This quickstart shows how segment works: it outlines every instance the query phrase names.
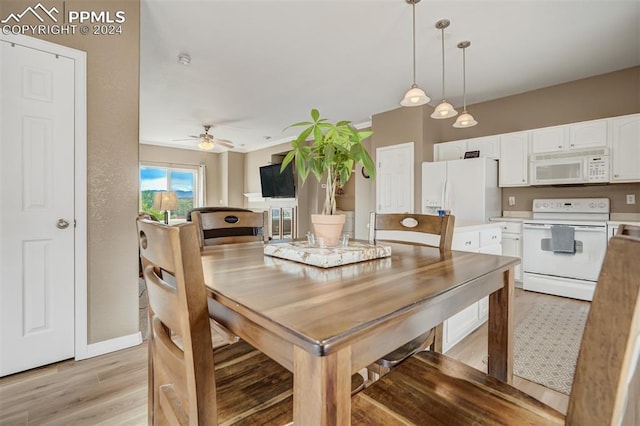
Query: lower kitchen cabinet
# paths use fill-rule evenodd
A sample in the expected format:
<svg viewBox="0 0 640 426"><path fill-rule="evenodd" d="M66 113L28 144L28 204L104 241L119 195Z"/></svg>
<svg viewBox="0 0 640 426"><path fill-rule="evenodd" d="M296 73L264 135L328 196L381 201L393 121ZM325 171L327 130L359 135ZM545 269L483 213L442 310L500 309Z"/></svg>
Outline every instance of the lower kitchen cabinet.
<svg viewBox="0 0 640 426"><path fill-rule="evenodd" d="M502 254L506 256L511 256L520 258L522 261L522 225L523 221L520 219L515 219L493 218L489 221L502 223ZM516 282L516 286L521 287L523 278L522 263L515 267L514 276Z"/></svg>
<svg viewBox="0 0 640 426"><path fill-rule="evenodd" d="M502 254L502 230L500 224L489 224L475 227L463 227L455 229L452 244L452 250L466 251L500 255ZM443 352L447 351L456 344L486 321L488 317L488 297L486 297L464 309L444 322L443 327Z"/></svg>

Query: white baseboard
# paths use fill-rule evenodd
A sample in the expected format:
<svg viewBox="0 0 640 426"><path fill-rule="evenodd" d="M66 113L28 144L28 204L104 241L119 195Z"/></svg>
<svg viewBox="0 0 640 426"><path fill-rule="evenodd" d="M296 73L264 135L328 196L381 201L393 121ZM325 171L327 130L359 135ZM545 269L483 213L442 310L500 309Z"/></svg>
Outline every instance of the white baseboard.
<svg viewBox="0 0 640 426"><path fill-rule="evenodd" d="M141 331L133 334L119 337L88 345L87 348L86 354L80 357L76 356L76 360L84 359L93 357L124 349L138 345L142 343L142 338Z"/></svg>

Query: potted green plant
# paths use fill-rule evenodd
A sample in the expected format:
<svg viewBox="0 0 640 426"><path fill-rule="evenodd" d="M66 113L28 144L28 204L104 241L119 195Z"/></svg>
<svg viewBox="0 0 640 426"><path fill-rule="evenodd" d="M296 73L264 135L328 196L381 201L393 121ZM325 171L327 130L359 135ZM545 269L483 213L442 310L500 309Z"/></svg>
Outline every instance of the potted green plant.
<svg viewBox="0 0 640 426"><path fill-rule="evenodd" d="M328 246L337 244L345 221L345 215L336 215L336 192L339 186L345 185L351 176L354 166L359 163L365 170L369 176L373 177L375 172L374 164L362 141L372 135L373 131L360 131L354 128L350 121L340 121L336 123L331 123L326 119L321 117L317 109L311 109L311 115L312 121L299 122L286 127L305 127L291 143L292 149L285 157L281 167L281 171L295 159L296 170L303 184L311 171L319 182L326 178L326 194L321 215L312 215L312 221L316 235L324 240ZM323 228L328 221L331 232Z"/></svg>

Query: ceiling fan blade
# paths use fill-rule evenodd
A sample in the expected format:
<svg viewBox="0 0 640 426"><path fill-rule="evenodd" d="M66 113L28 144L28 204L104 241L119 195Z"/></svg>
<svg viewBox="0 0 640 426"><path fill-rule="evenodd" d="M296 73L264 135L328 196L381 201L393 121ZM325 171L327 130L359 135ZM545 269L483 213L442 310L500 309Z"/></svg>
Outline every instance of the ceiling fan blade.
<svg viewBox="0 0 640 426"><path fill-rule="evenodd" d="M233 148L234 146L234 145L231 141L220 139L215 139L212 141L216 144L230 148Z"/></svg>
<svg viewBox="0 0 640 426"><path fill-rule="evenodd" d="M189 138L185 139L174 139L171 141L190 141L197 137L190 136Z"/></svg>

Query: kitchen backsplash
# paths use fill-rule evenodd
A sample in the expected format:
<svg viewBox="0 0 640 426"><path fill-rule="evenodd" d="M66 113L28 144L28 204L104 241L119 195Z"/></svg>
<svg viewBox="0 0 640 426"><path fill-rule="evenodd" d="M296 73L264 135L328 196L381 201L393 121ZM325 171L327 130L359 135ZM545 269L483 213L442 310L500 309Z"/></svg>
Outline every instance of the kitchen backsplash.
<svg viewBox="0 0 640 426"><path fill-rule="evenodd" d="M563 186L519 187L506 187L502 188L502 209L504 212L515 211L531 212L533 199L540 198L591 198L604 197L610 199L610 206L611 213L625 213L640 214L640 183L631 183L626 184ZM628 194L635 194L635 204L626 204L626 199ZM509 207L509 197L515 197L515 204Z"/></svg>

